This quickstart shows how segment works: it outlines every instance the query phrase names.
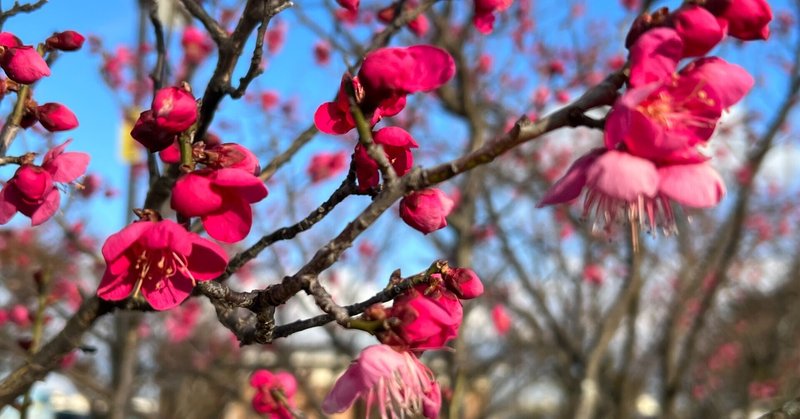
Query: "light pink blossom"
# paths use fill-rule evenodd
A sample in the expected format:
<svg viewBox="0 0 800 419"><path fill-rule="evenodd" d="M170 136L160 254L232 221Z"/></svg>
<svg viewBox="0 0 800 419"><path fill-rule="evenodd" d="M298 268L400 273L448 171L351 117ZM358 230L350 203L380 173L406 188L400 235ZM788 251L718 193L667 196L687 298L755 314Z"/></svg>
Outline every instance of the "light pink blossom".
<svg viewBox="0 0 800 419"><path fill-rule="evenodd" d="M336 382L323 402L322 408L326 414L343 413L360 397L365 399L368 415L376 407L382 419L420 415L430 419L437 418L441 405L441 392L433 374L415 355L406 351L399 352L386 345L373 345L364 349L359 356Z"/></svg>

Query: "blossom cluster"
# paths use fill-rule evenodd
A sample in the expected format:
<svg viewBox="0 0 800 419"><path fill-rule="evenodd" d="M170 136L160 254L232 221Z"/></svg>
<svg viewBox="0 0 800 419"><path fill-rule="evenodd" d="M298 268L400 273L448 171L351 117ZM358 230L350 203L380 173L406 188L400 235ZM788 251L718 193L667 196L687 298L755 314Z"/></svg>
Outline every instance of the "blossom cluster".
<svg viewBox="0 0 800 419"><path fill-rule="evenodd" d="M585 188L584 216L592 215L609 230L620 218L654 230L661 228L668 233L676 230L672 202L691 208L708 208L717 205L725 193L725 184L700 149L711 139L723 111L740 101L754 84L753 78L742 68L716 57L704 56L728 35L744 40L767 38L772 13L764 0L742 0L738 1L708 1L701 5L689 3L670 13L666 8L642 16L634 23L628 36L630 73L627 91L616 101L606 119L604 147L594 149L574 162L565 175L546 192L538 206L543 206L567 202L577 198ZM698 57L678 70L681 59Z"/></svg>

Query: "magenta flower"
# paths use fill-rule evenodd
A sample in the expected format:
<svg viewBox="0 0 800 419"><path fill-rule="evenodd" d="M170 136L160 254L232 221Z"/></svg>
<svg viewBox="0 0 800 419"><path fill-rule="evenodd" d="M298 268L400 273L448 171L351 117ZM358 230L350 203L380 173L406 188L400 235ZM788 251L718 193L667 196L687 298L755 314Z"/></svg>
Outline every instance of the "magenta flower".
<svg viewBox="0 0 800 419"><path fill-rule="evenodd" d="M766 0L707 0L703 6L727 24L727 31L729 35L743 40L753 40L762 39L766 40L769 36L769 29L768 24L773 19L773 14L771 8Z"/></svg>
<svg viewBox="0 0 800 419"><path fill-rule="evenodd" d="M666 165L659 167L651 161L622 151L599 148L591 151L574 162L565 175L550 188L539 203L538 207L568 202L578 197L583 189L587 189L583 211L585 217L594 214L595 218L609 230L621 219L627 219L632 223L648 226L654 233L659 226L669 233L675 230L674 216L669 200L673 200L682 205L694 208L709 208L717 205L725 193L725 186L719 174L706 162Z"/></svg>
<svg viewBox="0 0 800 419"><path fill-rule="evenodd" d="M51 74L50 70L47 64L38 52L31 46L17 46L5 50L0 61L0 64L8 77L18 83L25 84L31 84Z"/></svg>
<svg viewBox="0 0 800 419"><path fill-rule="evenodd" d="M425 190L413 192L403 198L400 203L399 208L401 218L406 224L419 231L425 234L438 230L447 226L446 218L450 213L454 206L454 202L440 190L435 188L431 188Z"/></svg>
<svg viewBox="0 0 800 419"><path fill-rule="evenodd" d="M260 201L266 197L268 192L262 181L249 171L233 168L224 168L216 170L207 168L188 173L180 177L174 186L171 201L171 207L180 214L189 217L200 217L204 227L210 236L217 240L229 243L237 242L246 237L252 227L252 210L250 205Z"/></svg>
<svg viewBox="0 0 800 419"><path fill-rule="evenodd" d="M184 50L184 58L187 64L195 66L201 64L213 50L214 46L213 42L205 31L200 29L195 26L190 25L185 27L181 39L181 44Z"/></svg>
<svg viewBox="0 0 800 419"><path fill-rule="evenodd" d="M399 47L381 48L367 55L356 78L345 75L335 101L324 103L316 110L314 118L315 124L320 131L330 134L345 134L356 126L350 112L349 99L346 88L350 82L355 93L357 103L374 126L382 117L397 115L406 105L406 95L417 92L424 92L436 89L452 78L455 73L455 65L451 56L442 49L427 45L417 45L404 48Z"/></svg>
<svg viewBox="0 0 800 419"><path fill-rule="evenodd" d="M169 87L161 89L156 93L152 102L152 113L156 127L173 134L181 133L193 125L196 120L198 115L197 106L195 99L191 93L179 87Z"/></svg>
<svg viewBox="0 0 800 419"><path fill-rule="evenodd" d="M97 294L100 298L111 301L118 301L140 293L155 310L166 310L176 306L188 298L197 282L211 280L223 272L228 262L227 256L220 246L193 233L186 231L183 227L171 220L156 221L137 221L114 234L107 239L102 248L102 253L107 265L105 272L98 288Z"/></svg>
<svg viewBox="0 0 800 419"><path fill-rule="evenodd" d="M60 194L54 183L70 183L85 173L90 158L88 154L80 152L67 152L63 151L72 140L68 140L62 144L48 151L45 155L41 166L30 164L22 164L15 174L4 186L0 192L0 225L7 223L17 211L31 218L31 225L36 226L46 221L53 216L60 206Z"/></svg>
<svg viewBox="0 0 800 419"><path fill-rule="evenodd" d="M510 7L514 0L474 0L474 14L473 23L476 29L483 34L490 34L493 30L495 19L494 13L497 12L502 11Z"/></svg>
<svg viewBox="0 0 800 419"><path fill-rule="evenodd" d="M336 175L347 168L347 154L344 152L331 153L325 152L321 152L313 156L306 170L313 183L317 183Z"/></svg>
<svg viewBox="0 0 800 419"><path fill-rule="evenodd" d="M433 374L416 356L408 352L399 352L386 345L373 345L364 349L356 360L352 362L346 371L336 382L323 402L322 408L326 414L343 413L360 397L365 399L368 416L376 406L382 419L420 415L430 419L437 418L441 405L441 392Z"/></svg>
<svg viewBox="0 0 800 419"><path fill-rule="evenodd" d="M411 148L417 148L418 144L408 132L398 127L386 127L372 133L374 143L381 146L387 158L398 176L404 175L410 171L413 165L413 156L411 152ZM358 144L354 152L354 161L359 190L364 191L377 186L380 182L379 166L368 154L366 148Z"/></svg>
<svg viewBox="0 0 800 419"><path fill-rule="evenodd" d="M336 0L339 5L343 8L351 12L352 13L357 13L358 11L360 0Z"/></svg>
<svg viewBox="0 0 800 419"><path fill-rule="evenodd" d="M267 370L262 369L254 372L250 379L250 385L257 391L252 400L252 406L257 413L268 414L270 418L285 419L291 419L294 417L289 409L294 407L294 398L297 388L297 383L295 377L291 374L287 372L279 372L274 374Z"/></svg>
<svg viewBox="0 0 800 419"><path fill-rule="evenodd" d="M630 153L657 162L696 162L707 160L693 148L708 140L713 133L723 110L737 103L753 85L753 78L742 68L715 57L710 57L693 61L676 75L669 73L659 81L630 89L617 102L608 116L605 132L605 141L608 149L614 149L623 143Z"/></svg>
<svg viewBox="0 0 800 419"><path fill-rule="evenodd" d="M393 305L388 312L390 317L398 319L399 323L395 324L389 332L379 333L380 342L402 349L419 350L438 349L444 347L447 342L456 337L463 318L463 310L461 302L452 292L439 285L428 286L423 284L411 289L406 293L396 298Z"/></svg>

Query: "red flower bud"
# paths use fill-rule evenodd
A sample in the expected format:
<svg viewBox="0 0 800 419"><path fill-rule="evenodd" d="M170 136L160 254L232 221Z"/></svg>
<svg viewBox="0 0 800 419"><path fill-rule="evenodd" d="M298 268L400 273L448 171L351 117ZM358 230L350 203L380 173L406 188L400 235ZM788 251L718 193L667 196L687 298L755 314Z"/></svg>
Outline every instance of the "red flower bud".
<svg viewBox="0 0 800 419"><path fill-rule="evenodd" d="M0 32L0 46L7 47L5 48L10 48L22 46L22 41L17 37L13 34L9 32Z"/></svg>
<svg viewBox="0 0 800 419"><path fill-rule="evenodd" d="M50 76L50 70L47 64L44 60L34 48L30 46L21 46L8 49L3 55L0 64L10 79L22 84L31 84L46 76Z"/></svg>
<svg viewBox="0 0 800 419"><path fill-rule="evenodd" d="M63 51L72 51L79 50L82 46L85 40L84 36L77 32L70 30L65 31L54 34L46 40L46 45L51 48Z"/></svg>
<svg viewBox="0 0 800 419"><path fill-rule="evenodd" d="M157 152L163 150L172 145L175 140L175 133L162 129L156 125L152 110L148 110L141 113L130 134L138 142L147 148L151 152Z"/></svg>
<svg viewBox="0 0 800 419"><path fill-rule="evenodd" d="M446 216L450 213L454 205L452 200L448 197L439 189L432 188L423 191L415 192L403 198L400 203L400 215L404 222L410 226L425 234L438 230L447 226Z"/></svg>
<svg viewBox="0 0 800 419"><path fill-rule="evenodd" d="M197 106L194 98L191 93L179 87L169 87L158 90L154 98L152 104L152 111L156 126L171 133L176 134L186 130L193 125L197 118Z"/></svg>
<svg viewBox="0 0 800 419"><path fill-rule="evenodd" d="M78 126L78 120L72 111L64 105L57 103L47 103L37 107L37 112L39 121L45 129L51 132L71 130Z"/></svg>
<svg viewBox="0 0 800 419"><path fill-rule="evenodd" d="M445 286L458 297L461 299L470 299L475 298L483 294L484 288L482 283L477 275L473 270L466 268L452 268L443 273L443 277L445 282Z"/></svg>

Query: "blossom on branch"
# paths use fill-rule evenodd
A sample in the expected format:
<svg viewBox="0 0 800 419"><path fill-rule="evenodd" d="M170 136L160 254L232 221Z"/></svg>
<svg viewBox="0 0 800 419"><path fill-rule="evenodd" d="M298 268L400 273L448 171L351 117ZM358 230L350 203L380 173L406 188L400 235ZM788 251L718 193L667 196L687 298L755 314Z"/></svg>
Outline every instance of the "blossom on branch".
<svg viewBox="0 0 800 419"><path fill-rule="evenodd" d="M166 310L178 305L188 298L197 282L210 280L222 273L227 265L228 259L223 249L218 245L186 230L174 221L164 220L160 221L137 221L114 234L107 239L102 248L102 254L107 266L97 291L98 297L111 301L117 301L141 294L148 303L156 310Z"/></svg>

